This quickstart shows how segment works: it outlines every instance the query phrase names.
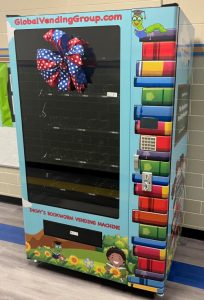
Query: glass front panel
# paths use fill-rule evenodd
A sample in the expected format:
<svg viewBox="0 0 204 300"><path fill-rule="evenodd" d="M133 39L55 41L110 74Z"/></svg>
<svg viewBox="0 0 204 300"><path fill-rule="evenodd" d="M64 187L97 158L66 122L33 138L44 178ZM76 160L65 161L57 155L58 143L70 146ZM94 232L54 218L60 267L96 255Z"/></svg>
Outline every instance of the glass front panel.
<svg viewBox="0 0 204 300"><path fill-rule="evenodd" d="M92 80L82 94L75 91L60 92L55 88L50 88L37 69L36 58L37 49L48 49L55 51L51 44L43 40L43 35L50 29L25 30L15 31L15 37L18 75L22 116L25 158L28 195L28 200L32 202L116 218L119 218L119 168L120 138L120 28L116 26L108 26L98 27L71 28L61 28L64 32L75 37L79 37L88 42L94 53L93 59Z"/></svg>

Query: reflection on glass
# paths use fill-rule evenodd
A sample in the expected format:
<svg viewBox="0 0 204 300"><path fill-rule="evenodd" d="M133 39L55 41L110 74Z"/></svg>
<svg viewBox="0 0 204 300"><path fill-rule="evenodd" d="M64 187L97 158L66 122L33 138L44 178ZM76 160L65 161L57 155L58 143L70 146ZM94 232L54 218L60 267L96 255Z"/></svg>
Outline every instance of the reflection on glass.
<svg viewBox="0 0 204 300"><path fill-rule="evenodd" d="M119 216L119 164L120 120L120 28L116 26L106 27L95 27L64 29L62 30L75 36L79 36L89 42L93 49L96 57L96 68L93 75L92 80L83 94L72 91L63 93L49 87L42 78L36 67L36 48L49 48L42 36L48 30L25 30L15 31L18 74L22 117L28 193L29 201L74 210L116 218Z"/></svg>

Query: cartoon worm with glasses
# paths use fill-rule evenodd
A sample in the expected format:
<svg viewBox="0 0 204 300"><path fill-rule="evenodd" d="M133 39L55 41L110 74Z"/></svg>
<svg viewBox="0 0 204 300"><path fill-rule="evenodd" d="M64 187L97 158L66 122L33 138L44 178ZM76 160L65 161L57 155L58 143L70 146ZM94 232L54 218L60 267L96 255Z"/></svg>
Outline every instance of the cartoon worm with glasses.
<svg viewBox="0 0 204 300"><path fill-rule="evenodd" d="M135 35L139 38L143 38L148 36L148 34L150 34L157 30L160 32L165 32L167 31L162 24L158 23L153 24L145 28L143 25L143 20L146 19L145 11L141 10L135 10L133 13L132 20L132 24L135 28Z"/></svg>

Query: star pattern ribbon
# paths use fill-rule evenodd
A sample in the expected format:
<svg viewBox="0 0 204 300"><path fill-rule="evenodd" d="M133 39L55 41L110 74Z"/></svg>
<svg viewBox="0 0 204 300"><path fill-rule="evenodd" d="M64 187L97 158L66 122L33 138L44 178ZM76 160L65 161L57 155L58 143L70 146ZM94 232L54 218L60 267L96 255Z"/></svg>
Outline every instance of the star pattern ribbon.
<svg viewBox="0 0 204 300"><path fill-rule="evenodd" d="M59 91L70 91L76 89L79 93L85 90L87 85L87 81L86 74L83 67L84 46L87 45L85 41L80 39L76 37L69 37L66 33L62 31L57 29L56 30L50 29L43 37L44 39L52 44L56 51L52 51L48 49L37 49L37 68L40 72L44 80L52 87L57 87Z"/></svg>

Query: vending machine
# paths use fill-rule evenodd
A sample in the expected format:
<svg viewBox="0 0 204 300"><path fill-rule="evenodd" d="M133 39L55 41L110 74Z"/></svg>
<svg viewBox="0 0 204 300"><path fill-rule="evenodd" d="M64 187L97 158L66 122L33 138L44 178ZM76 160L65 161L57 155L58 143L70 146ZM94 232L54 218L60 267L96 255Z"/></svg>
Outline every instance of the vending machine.
<svg viewBox="0 0 204 300"><path fill-rule="evenodd" d="M184 182L187 136L187 124L189 101L189 89L192 59L193 28L178 6L162 6L162 7L68 14L29 16L11 16L7 18L12 85L15 104L15 112L21 177L27 259L44 262L85 273L158 294L163 296L182 223L182 208L184 195Z"/></svg>

